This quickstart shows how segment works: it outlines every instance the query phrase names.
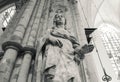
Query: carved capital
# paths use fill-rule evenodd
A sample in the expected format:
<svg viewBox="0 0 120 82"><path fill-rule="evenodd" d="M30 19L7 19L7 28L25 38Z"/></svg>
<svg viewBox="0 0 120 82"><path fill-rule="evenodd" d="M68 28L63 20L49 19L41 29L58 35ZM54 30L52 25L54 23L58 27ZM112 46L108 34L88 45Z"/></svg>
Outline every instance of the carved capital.
<svg viewBox="0 0 120 82"><path fill-rule="evenodd" d="M2 45L2 49L5 51L10 48L14 49L18 51L21 51L22 49L22 48L21 44L20 44L16 42L10 41L6 41L8 42L4 42Z"/></svg>
<svg viewBox="0 0 120 82"><path fill-rule="evenodd" d="M28 46L27 46L23 48L23 53L25 54L26 53L30 53L33 59L35 59L36 53L36 49L32 47Z"/></svg>

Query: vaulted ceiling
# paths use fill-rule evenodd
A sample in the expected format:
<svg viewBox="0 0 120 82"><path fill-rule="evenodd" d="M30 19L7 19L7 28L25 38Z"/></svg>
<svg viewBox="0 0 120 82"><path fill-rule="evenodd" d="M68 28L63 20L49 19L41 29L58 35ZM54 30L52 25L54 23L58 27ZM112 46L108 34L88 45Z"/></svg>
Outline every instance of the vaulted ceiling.
<svg viewBox="0 0 120 82"><path fill-rule="evenodd" d="M96 11L94 10L91 11L96 13L95 14L90 16L94 17L93 18L93 23L95 27L97 27L101 24L103 23L107 23L112 25L116 27L120 27L120 0L93 0L93 3L91 3L95 5L92 7L95 7L96 5L97 10Z"/></svg>
<svg viewBox="0 0 120 82"><path fill-rule="evenodd" d="M96 15L94 21L94 25L97 26L98 26L103 23L107 23L115 26L116 27L120 27L120 0L103 0L101 5L99 9L97 10ZM98 0L94 0L96 1Z"/></svg>
<svg viewBox="0 0 120 82"><path fill-rule="evenodd" d="M120 27L120 0L79 0L82 4L83 9L89 25L91 26L89 27L100 27L98 26L104 23L107 23L115 26L116 27Z"/></svg>

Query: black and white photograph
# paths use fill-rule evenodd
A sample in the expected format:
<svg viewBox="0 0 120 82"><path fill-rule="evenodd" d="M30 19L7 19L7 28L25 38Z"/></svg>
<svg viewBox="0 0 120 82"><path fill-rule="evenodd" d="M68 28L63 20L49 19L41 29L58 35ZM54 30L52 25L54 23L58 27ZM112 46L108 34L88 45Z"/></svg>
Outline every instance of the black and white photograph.
<svg viewBox="0 0 120 82"><path fill-rule="evenodd" d="M0 82L120 82L120 0L0 0Z"/></svg>

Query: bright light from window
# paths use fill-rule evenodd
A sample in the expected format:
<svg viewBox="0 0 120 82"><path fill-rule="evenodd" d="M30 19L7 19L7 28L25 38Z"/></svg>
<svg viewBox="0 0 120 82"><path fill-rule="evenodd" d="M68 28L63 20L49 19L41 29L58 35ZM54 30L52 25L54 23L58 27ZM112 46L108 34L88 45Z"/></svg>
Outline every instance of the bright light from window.
<svg viewBox="0 0 120 82"><path fill-rule="evenodd" d="M116 74L118 75L120 71L120 39L118 35L116 34L119 33L120 33L120 31L115 28L114 26L107 24L102 24L99 29L102 33L101 32L101 37L103 41L103 43L104 45L109 58L111 61L111 63Z"/></svg>
<svg viewBox="0 0 120 82"><path fill-rule="evenodd" d="M16 11L16 7L14 6L12 7L11 7L0 14L1 15L3 27L7 27L8 24L11 19L15 13Z"/></svg>

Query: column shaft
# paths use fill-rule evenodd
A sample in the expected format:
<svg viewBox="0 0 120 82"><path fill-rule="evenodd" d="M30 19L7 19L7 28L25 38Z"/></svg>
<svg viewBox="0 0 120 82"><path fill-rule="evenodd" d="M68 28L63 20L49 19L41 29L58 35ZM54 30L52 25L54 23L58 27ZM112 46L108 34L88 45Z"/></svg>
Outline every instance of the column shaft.
<svg viewBox="0 0 120 82"><path fill-rule="evenodd" d="M18 77L21 66L23 58L21 57L20 57L16 59L15 65L10 79L10 82L17 82Z"/></svg>
<svg viewBox="0 0 120 82"><path fill-rule="evenodd" d="M16 82L27 82L27 79L30 66L31 60L32 58L30 53L26 53L23 60L21 68L19 75L18 81Z"/></svg>
<svg viewBox="0 0 120 82"><path fill-rule="evenodd" d="M7 49L5 53L3 58L0 63L0 82L8 82L12 71L13 69L14 64L18 53L17 52L16 50L12 49Z"/></svg>
<svg viewBox="0 0 120 82"><path fill-rule="evenodd" d="M37 38L36 39L38 32L39 28L40 28L39 24L41 19L42 12L44 4L45 1L43 0L38 0L34 10L35 11L34 13L33 11L32 20L30 23L31 27L30 25L28 28L29 33L26 33L26 34L23 40L23 44L25 48L25 52L26 52L24 55L24 57L28 54L27 51L31 52L33 55L31 55L31 59L28 60L31 61L33 56L34 55L36 54L31 51L32 50L34 49L35 51L34 46L35 48L35 42ZM29 71L30 69L30 65L32 65L30 63L28 64L24 67L22 65L21 70L26 67L26 71ZM28 77L29 73L27 72L26 72L25 76L24 80L25 78L24 82L25 82L25 81ZM23 60L23 64L27 62L24 61L26 61L25 57ZM24 71L20 71L20 74L24 74L22 72ZM18 79L22 78L20 76L19 75ZM30 80L29 78L29 81L34 81L32 79ZM31 69L32 70L34 71L34 69ZM29 68L27 68L28 66ZM32 77L32 74L31 75Z"/></svg>
<svg viewBox="0 0 120 82"><path fill-rule="evenodd" d="M15 42L20 43L20 45L22 41L25 33L30 20L33 13L34 8L37 1L38 0L30 0L29 3L26 8L17 26L11 38L12 41Z"/></svg>
<svg viewBox="0 0 120 82"><path fill-rule="evenodd" d="M3 50L6 50L3 58L1 64L0 62L1 67L0 65L0 72L1 70L0 75L1 80L0 82L9 82L10 76L13 69L16 58L18 54L18 50L21 50L22 46L21 47L21 42L24 36L24 34L30 19L32 14L32 12L34 8L36 1L37 0L30 0L29 3L26 8L16 28L13 34L10 39L11 40L4 43L3 44L2 46Z"/></svg>

